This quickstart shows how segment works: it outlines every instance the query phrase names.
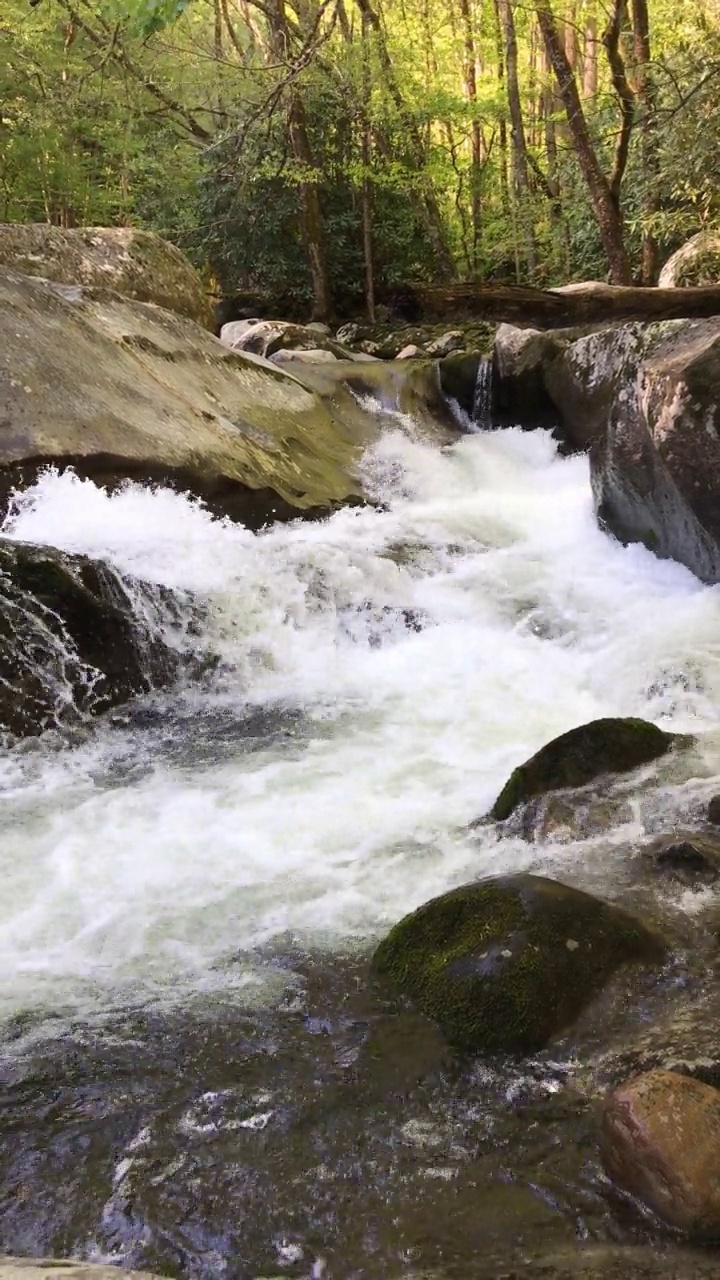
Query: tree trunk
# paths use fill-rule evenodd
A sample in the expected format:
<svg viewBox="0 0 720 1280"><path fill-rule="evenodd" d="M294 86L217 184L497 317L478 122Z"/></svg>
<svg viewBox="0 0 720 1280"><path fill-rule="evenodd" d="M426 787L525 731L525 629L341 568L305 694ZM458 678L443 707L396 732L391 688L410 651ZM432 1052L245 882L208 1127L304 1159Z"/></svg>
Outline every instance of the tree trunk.
<svg viewBox="0 0 720 1280"><path fill-rule="evenodd" d="M553 69L564 106L575 152L589 192L613 283L620 285L629 283L631 276L630 263L624 243L623 223L619 202L614 196L609 182L602 169L592 141L581 103L577 84L560 39L551 8L547 3L535 6L549 61Z"/></svg>
<svg viewBox="0 0 720 1280"><path fill-rule="evenodd" d="M614 321L652 321L691 318L708 318L720 316L720 286L677 288L654 288L608 285L590 281L550 291L520 286L485 285L470 283L438 287L411 285L397 291L399 304L406 302L423 315L440 317L465 315L469 317L510 323L521 328L563 329L586 325L604 326Z"/></svg>
<svg viewBox="0 0 720 1280"><path fill-rule="evenodd" d="M455 279L457 274L453 257L448 245L440 209L429 179L425 174L427 156L421 133L408 107L396 76L380 19L370 0L356 0L362 16L374 34L378 58L384 74L387 89L405 126L411 156L418 173L423 175L422 194L419 203L419 211L435 253L440 270L450 279Z"/></svg>
<svg viewBox="0 0 720 1280"><path fill-rule="evenodd" d="M597 18L595 12L591 11L586 18L585 24L583 70L583 97L594 102L598 93L598 35Z"/></svg>
<svg viewBox="0 0 720 1280"><path fill-rule="evenodd" d="M323 222L317 183L309 178L300 184L301 231L310 272L313 296L312 319L325 321L333 317L332 295L324 247ZM305 108L299 93L293 89L291 96L288 121L290 142L294 159L310 174L313 170L313 158L308 135Z"/></svg>
<svg viewBox="0 0 720 1280"><path fill-rule="evenodd" d="M291 84L288 94L288 138L292 155L304 177L299 180L300 228L311 281L313 298L312 309L313 319L325 321L333 316L332 295L325 252L323 220L314 162L307 125L307 119L303 101L296 84ZM273 0L266 10L274 57L280 62L290 63L288 26L283 0Z"/></svg>
<svg viewBox="0 0 720 1280"><path fill-rule="evenodd" d="M518 221L522 229L529 275L533 278L536 272L536 254L532 229L531 196L527 147L519 86L517 41L511 0L498 0L498 9L504 42L507 98L511 127L511 140L514 196Z"/></svg>
<svg viewBox="0 0 720 1280"><path fill-rule="evenodd" d="M364 14L362 20L362 107L363 113L361 150L363 171L362 190L362 228L365 283L365 302L367 319L372 325L375 321L375 285L374 280L372 192L370 173L372 160L371 127L370 112L371 80L370 52L368 38L368 23Z"/></svg>
<svg viewBox="0 0 720 1280"><path fill-rule="evenodd" d="M654 217L658 210L660 165L657 114L657 98L652 69L649 15L647 0L632 0L635 72L637 93L641 108L641 142L645 191L643 204L646 222L642 245L642 284L651 286L657 278L659 263L658 245L653 230Z"/></svg>
<svg viewBox="0 0 720 1280"><path fill-rule="evenodd" d="M477 90L477 60L470 0L459 0L459 4L463 27L464 51L463 79L466 98L472 110L471 131L471 171L470 178L472 233L472 255L471 268L474 272L478 266L482 232L482 135L480 119L477 114L478 97Z"/></svg>

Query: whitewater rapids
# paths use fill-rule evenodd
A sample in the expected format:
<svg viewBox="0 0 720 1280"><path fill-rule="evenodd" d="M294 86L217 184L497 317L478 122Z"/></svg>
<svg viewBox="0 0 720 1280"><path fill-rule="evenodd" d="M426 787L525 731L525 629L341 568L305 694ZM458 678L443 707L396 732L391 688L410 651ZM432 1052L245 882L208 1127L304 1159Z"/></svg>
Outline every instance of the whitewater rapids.
<svg viewBox="0 0 720 1280"><path fill-rule="evenodd" d="M230 992L234 1000L276 1000L287 982L264 958L298 946L339 952L367 944L410 909L444 889L486 872L542 865L570 868L577 884L585 862L573 845L548 849L466 828L491 805L510 770L551 737L598 715L639 715L699 738L690 776L663 781L691 798L711 795L720 772L720 592L638 546L624 548L596 528L585 458L560 459L549 436L515 430L468 436L440 452L399 430L388 432L364 461L376 507L341 511L325 522L277 526L257 534L212 517L185 496L130 485L112 496L73 475L48 473L15 502L3 528L5 536L105 558L121 572L174 590L187 605L190 633L221 657L208 681L151 699L143 710L98 726L69 745L51 739L6 750L0 758L0 1018L52 1009L55 1018ZM602 890L601 872L589 877Z"/></svg>

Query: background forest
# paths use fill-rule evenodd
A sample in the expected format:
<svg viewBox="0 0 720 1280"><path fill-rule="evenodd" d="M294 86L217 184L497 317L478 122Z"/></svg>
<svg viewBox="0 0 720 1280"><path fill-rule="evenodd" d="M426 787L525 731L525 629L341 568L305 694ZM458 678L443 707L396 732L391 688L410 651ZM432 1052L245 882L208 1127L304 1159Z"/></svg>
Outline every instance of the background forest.
<svg viewBox="0 0 720 1280"><path fill-rule="evenodd" d="M290 313L343 314L374 308L408 280L488 279L549 284L582 277L654 283L660 261L688 235L717 221L720 196L720 0L556 0L554 5L511 0L35 0L4 0L0 25L0 221L50 222L61 226L131 224L155 230L183 248L222 292L256 291Z"/></svg>

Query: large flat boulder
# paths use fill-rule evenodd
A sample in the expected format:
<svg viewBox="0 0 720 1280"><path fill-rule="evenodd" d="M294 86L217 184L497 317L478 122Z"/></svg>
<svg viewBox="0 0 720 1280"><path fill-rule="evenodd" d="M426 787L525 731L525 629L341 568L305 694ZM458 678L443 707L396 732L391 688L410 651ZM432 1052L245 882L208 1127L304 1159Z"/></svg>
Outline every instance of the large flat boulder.
<svg viewBox="0 0 720 1280"><path fill-rule="evenodd" d="M256 528L271 520L326 512L364 497L357 461L378 427L345 390L352 414L343 417L341 387L325 398L289 374L259 358L229 350L192 321L154 305L133 301L103 289L57 286L0 267L0 498L14 486L29 484L44 466L70 467L102 484L129 479L174 485L205 499L212 509Z"/></svg>
<svg viewBox="0 0 720 1280"><path fill-rule="evenodd" d="M133 228L90 227L66 230L46 224L13 224L0 224L0 265L12 267L26 275L41 277L62 284L78 284L110 288L131 299L154 303L192 319L209 329L213 329L214 319L202 277L177 248L153 233Z"/></svg>

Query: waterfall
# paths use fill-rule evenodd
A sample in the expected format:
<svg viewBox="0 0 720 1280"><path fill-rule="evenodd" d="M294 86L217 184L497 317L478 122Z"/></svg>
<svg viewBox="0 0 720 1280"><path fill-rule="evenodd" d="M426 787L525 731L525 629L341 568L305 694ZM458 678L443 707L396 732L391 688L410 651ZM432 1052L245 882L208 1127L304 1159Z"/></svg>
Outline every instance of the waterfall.
<svg viewBox="0 0 720 1280"><path fill-rule="evenodd" d="M478 430L490 430L493 426L493 363L491 358L481 358L478 365L471 418L474 425Z"/></svg>

